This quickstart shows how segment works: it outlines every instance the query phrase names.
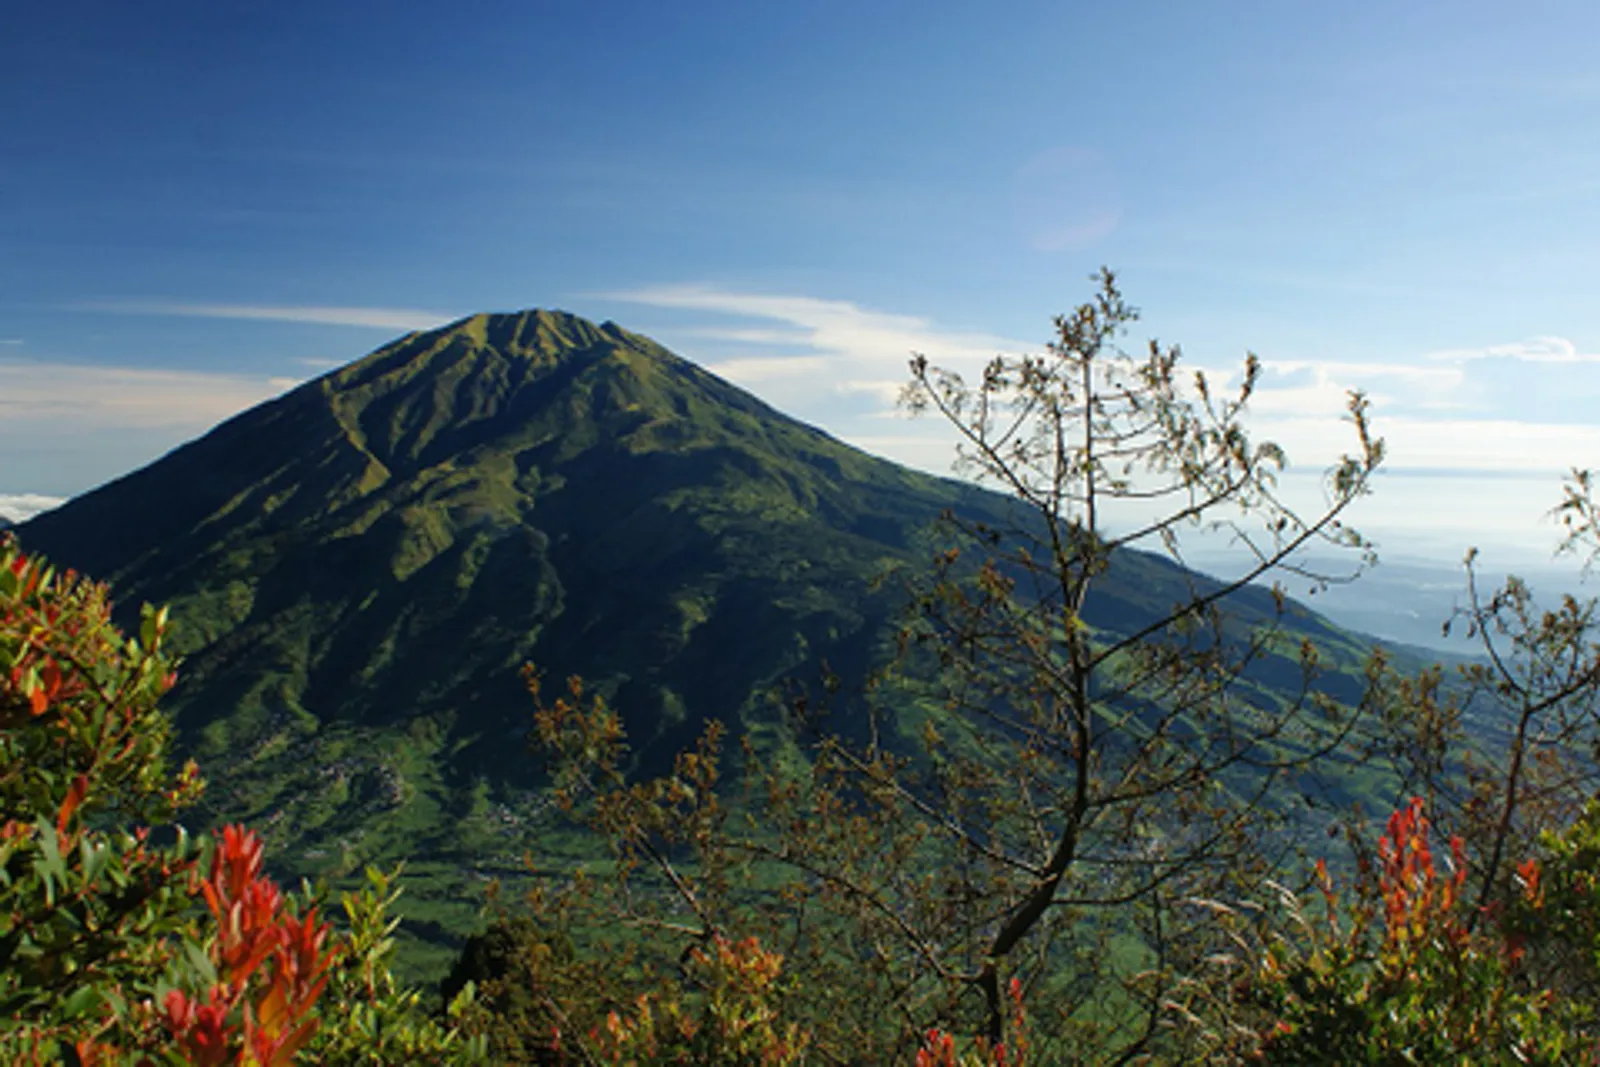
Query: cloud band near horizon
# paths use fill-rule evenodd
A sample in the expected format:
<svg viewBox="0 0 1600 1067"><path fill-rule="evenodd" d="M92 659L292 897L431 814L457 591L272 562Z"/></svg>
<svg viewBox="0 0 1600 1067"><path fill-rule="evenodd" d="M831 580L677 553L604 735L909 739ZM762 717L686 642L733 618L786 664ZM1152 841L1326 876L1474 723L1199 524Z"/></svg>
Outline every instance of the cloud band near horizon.
<svg viewBox="0 0 1600 1067"><path fill-rule="evenodd" d="M440 327L460 317L449 313L420 309L306 305L266 305L181 302L150 300L87 301L73 306L70 310L146 316L261 321L390 330L416 331Z"/></svg>
<svg viewBox="0 0 1600 1067"><path fill-rule="evenodd" d="M1315 467L1329 464L1352 445L1343 407L1350 389L1362 389L1371 396L1377 430L1390 435L1391 470L1420 469L1500 474L1519 470L1545 477L1600 453L1600 430L1552 405L1544 396L1572 396L1571 366L1597 360L1563 337L1538 336L1516 343L1421 353L1415 360L1378 363L1313 361L1294 357L1262 360L1264 372L1251 406L1251 423L1261 437L1277 440L1300 462ZM708 368L754 391L776 406L812 419L847 440L869 442L899 460L929 469L932 436L885 421L906 378L906 359L913 351L968 372L999 352L1017 353L1041 347L979 332L951 330L924 318L874 311L849 302L786 294L740 292L707 285L648 286L600 295L613 300L676 311L703 312L713 320L675 330L685 352L712 346L717 354L704 360ZM1508 412L1484 401L1506 399L1502 376L1509 361L1536 410ZM1190 369L1206 371L1216 385L1237 379L1239 365L1202 365L1190 360ZM891 447L896 439L920 442L914 450Z"/></svg>

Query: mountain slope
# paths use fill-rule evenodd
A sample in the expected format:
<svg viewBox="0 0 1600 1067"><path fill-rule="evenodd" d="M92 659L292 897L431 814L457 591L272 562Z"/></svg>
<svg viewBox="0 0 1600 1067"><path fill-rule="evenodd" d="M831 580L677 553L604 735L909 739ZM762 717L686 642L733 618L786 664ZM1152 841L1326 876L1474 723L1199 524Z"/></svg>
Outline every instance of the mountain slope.
<svg viewBox="0 0 1600 1067"><path fill-rule="evenodd" d="M190 660L176 704L186 731L247 732L266 710L374 726L406 719L433 705L475 706L473 734L510 709L502 725L520 728L525 706L481 705L486 693L517 690L515 667L529 657L548 666L672 682L702 680L716 659L740 655L744 675L797 658L794 645L837 640L863 626L862 588L833 583L868 576L941 509L977 494L876 461L790 419L640 337L554 313L479 317L401 342L239 417L158 462L23 528L26 544L114 583L122 599L172 602ZM765 641L774 612L796 622L776 644ZM723 713L738 708L742 687L715 701ZM635 727L658 718L639 710Z"/></svg>
<svg viewBox="0 0 1600 1067"><path fill-rule="evenodd" d="M659 763L716 717L762 741L782 743L777 701L786 679L814 680L824 662L851 682L882 656L899 599L871 584L889 566L925 559L924 532L945 509L997 522L1011 507L1004 498L873 458L787 417L643 337L556 312L475 316L439 330L409 336L232 420L147 467L21 526L24 546L112 582L121 603L170 602L186 659L172 702L184 746L198 756L212 784L208 813L267 826L289 873L346 873L362 862L411 856L429 913L454 929L471 919L460 871L514 870L537 820L536 769L522 746L530 709L517 669L530 661L557 677L580 673L608 690L644 763ZM1114 631L1136 625L1184 598L1193 576L1157 557L1123 553L1089 605L1089 622ZM1333 650L1357 655L1353 639L1297 607L1290 625ZM1270 596L1247 590L1233 605L1249 621L1271 615ZM540 851L560 851L563 841L545 834Z"/></svg>

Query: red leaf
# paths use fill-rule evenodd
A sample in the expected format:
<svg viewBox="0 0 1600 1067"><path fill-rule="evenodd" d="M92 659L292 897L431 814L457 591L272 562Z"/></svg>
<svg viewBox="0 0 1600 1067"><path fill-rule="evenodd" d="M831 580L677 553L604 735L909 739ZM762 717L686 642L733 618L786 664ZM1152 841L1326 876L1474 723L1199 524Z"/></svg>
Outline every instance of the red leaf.
<svg viewBox="0 0 1600 1067"><path fill-rule="evenodd" d="M86 796L88 784L86 776L80 774L73 782L59 812L56 824L58 835L65 835L68 823L73 814Z"/></svg>

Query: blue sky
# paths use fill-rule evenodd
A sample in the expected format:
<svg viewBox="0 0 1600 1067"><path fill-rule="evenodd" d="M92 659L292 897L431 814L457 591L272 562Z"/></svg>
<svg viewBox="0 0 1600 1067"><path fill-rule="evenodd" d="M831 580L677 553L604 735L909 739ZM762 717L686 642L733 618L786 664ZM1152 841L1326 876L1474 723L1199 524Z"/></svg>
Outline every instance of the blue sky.
<svg viewBox="0 0 1600 1067"><path fill-rule="evenodd" d="M1352 385L1371 391L1393 468L1358 518L1392 550L1452 554L1473 541L1542 556L1555 534L1538 516L1557 499L1561 471L1600 460L1600 75L1591 59L1600 13L1592 4L972 3L453 3L63 3L10 13L0 92L0 494L72 495L151 459L224 417L410 329L480 310L559 306L649 333L788 410L875 451L942 470L948 447L932 425L894 417L889 400L911 348L957 363L1046 341L1050 316L1086 297L1094 268L1115 266L1149 333L1181 343L1193 364L1223 371L1253 349L1268 363L1257 431L1285 443L1307 490L1342 447L1339 396Z"/></svg>

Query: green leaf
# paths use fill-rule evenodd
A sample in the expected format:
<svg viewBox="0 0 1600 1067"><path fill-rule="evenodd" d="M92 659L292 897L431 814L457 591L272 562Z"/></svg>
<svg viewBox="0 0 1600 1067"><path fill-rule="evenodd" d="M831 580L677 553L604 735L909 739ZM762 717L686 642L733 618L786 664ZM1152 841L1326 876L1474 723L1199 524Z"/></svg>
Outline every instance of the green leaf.
<svg viewBox="0 0 1600 1067"><path fill-rule="evenodd" d="M99 990L92 986L83 986L73 992L62 1002L59 1010L63 1019L69 1020L85 1015L102 1004L103 998Z"/></svg>
<svg viewBox="0 0 1600 1067"><path fill-rule="evenodd" d="M217 981L217 973L214 965L203 947L192 940L186 938L183 943L185 955L192 970L207 985L214 985Z"/></svg>
<svg viewBox="0 0 1600 1067"><path fill-rule="evenodd" d="M85 889L92 887L106 867L110 853L109 846L102 842L92 844L86 835L80 844L82 875L82 884Z"/></svg>
<svg viewBox="0 0 1600 1067"><path fill-rule="evenodd" d="M59 848L59 843L55 829L48 821L41 819L36 825L39 852L34 863L35 872L44 883L47 905L54 908L56 901L56 885L66 883L66 869Z"/></svg>

